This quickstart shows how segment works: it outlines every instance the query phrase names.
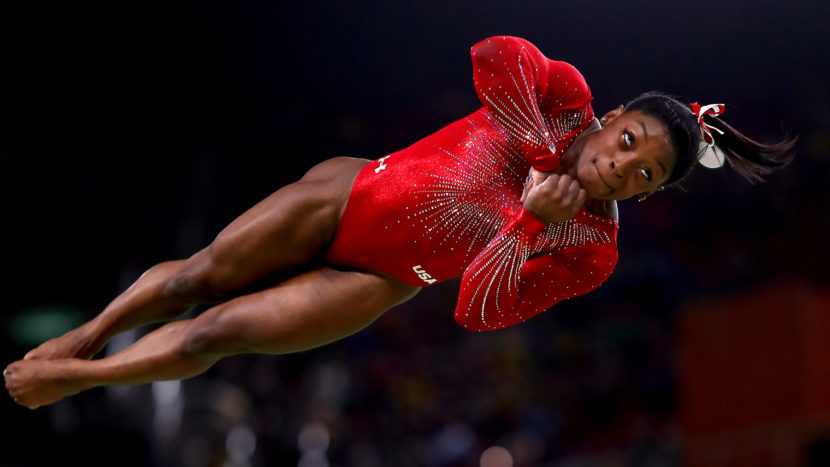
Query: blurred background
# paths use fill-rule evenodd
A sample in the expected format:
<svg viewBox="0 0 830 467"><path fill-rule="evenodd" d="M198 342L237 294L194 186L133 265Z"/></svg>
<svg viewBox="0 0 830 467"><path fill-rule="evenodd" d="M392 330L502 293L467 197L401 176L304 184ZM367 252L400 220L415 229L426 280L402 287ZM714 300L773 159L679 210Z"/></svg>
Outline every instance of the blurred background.
<svg viewBox="0 0 830 467"><path fill-rule="evenodd" d="M407 145L480 107L471 83L469 46L491 34L519 35L533 42L549 57L572 62L587 77L599 115L647 90L661 89L704 103L726 102L726 120L762 142L799 134L798 157L793 165L754 187L727 170L698 169L681 190L670 189L641 203L621 203L620 264L608 282L592 294L565 302L522 325L480 335L463 330L451 318L459 283L453 281L430 287L352 338L294 356L234 356L191 380L92 390L31 413L0 397L0 466L34 466L83 461L85 465L166 466L531 466L830 465L830 295L828 291L830 175L830 3L818 1L461 1L447 2L354 0L275 2L5 2L0 9L0 196L3 214L0 324L3 365L22 357L28 349L92 317L150 266L164 260L186 257L203 247L238 214L322 160L335 156L377 158ZM106 352L124 347L149 330L117 336Z"/></svg>

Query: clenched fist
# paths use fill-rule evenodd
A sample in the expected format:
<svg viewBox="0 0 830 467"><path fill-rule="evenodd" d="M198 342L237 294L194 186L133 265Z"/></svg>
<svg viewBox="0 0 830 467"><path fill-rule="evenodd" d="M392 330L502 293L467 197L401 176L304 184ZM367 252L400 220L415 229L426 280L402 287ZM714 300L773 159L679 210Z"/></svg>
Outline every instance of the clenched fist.
<svg viewBox="0 0 830 467"><path fill-rule="evenodd" d="M587 197L586 191L582 189L578 182L567 174L560 174L541 172L532 169L520 201L524 207L541 221L545 223L564 222L574 217L585 204Z"/></svg>

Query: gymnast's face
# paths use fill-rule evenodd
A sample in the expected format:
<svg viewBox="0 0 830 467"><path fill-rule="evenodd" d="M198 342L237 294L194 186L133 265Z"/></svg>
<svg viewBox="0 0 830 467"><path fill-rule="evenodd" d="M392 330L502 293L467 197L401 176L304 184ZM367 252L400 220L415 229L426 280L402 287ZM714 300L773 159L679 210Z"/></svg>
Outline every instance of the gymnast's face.
<svg viewBox="0 0 830 467"><path fill-rule="evenodd" d="M569 171L579 182L590 198L602 200L622 200L640 194L650 195L655 191L669 178L675 163L676 157L667 128L659 119L636 111L623 112L621 107L611 111L604 116L605 126L599 130L586 134L582 141L577 140L573 145L578 152L576 161Z"/></svg>

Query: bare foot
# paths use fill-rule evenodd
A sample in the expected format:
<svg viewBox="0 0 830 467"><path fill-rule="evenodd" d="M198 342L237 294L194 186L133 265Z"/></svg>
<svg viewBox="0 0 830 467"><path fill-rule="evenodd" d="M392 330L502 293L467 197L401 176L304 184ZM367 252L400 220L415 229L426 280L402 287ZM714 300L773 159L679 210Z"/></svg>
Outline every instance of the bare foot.
<svg viewBox="0 0 830 467"><path fill-rule="evenodd" d="M79 360L73 359L64 360L23 360L17 361L7 366L3 373L7 390L15 402L30 409L34 409L44 405L52 404L63 397L76 394L85 388L70 382L73 364Z"/></svg>
<svg viewBox="0 0 830 467"><path fill-rule="evenodd" d="M51 339L32 350L25 355L24 360L38 359L39 360L47 360L69 358L74 358L89 359L102 350L103 344L99 343L95 336L92 322L89 322L59 337Z"/></svg>

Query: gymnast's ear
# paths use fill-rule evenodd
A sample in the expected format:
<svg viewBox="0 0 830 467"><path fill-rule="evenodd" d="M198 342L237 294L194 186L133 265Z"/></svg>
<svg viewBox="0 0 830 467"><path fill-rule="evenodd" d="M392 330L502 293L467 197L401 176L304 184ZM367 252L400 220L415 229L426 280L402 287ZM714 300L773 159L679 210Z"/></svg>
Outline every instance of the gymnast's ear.
<svg viewBox="0 0 830 467"><path fill-rule="evenodd" d="M608 112L600 118L600 121L604 127L616 118L623 113L623 105L620 106Z"/></svg>

